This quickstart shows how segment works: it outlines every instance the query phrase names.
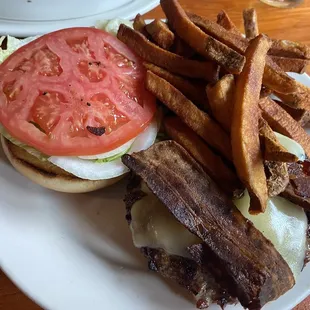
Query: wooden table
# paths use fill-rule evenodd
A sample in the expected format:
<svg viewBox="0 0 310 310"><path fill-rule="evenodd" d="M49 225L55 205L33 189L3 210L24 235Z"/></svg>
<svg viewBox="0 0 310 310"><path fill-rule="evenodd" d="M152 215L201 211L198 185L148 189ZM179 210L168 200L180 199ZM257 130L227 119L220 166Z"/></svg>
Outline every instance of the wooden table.
<svg viewBox="0 0 310 310"><path fill-rule="evenodd" d="M238 0L234 1L228 0L179 0L186 10L190 10L198 14L206 16L214 20L220 10L225 9L229 14L235 24L242 30L242 9L250 7L254 7L258 13L259 27L261 32L265 33L272 37L298 41L309 44L310 46L310 0L305 0L303 4L293 9L279 9L268 6L256 0ZM0 310L37 310L42 309L30 300L0 271ZM164 17L159 7L144 15L147 18ZM310 297L294 309L295 310L310 310Z"/></svg>

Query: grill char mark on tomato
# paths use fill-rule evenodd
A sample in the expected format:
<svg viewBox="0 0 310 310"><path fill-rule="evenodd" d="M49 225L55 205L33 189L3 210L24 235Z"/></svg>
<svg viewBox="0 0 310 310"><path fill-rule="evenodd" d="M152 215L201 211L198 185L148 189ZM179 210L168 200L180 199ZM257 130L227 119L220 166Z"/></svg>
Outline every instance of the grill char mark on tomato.
<svg viewBox="0 0 310 310"><path fill-rule="evenodd" d="M145 70L140 59L131 52L124 44L105 32L91 28L73 28L59 31L42 37L20 49L8 58L0 67L0 84L4 93L0 95L0 121L14 137L48 155L93 155L109 151L127 142L142 132L152 119L156 110L155 98L144 89ZM95 135L86 128L104 128L104 135ZM14 115L7 109L7 105L14 105ZM18 81L23 81L21 85Z"/></svg>

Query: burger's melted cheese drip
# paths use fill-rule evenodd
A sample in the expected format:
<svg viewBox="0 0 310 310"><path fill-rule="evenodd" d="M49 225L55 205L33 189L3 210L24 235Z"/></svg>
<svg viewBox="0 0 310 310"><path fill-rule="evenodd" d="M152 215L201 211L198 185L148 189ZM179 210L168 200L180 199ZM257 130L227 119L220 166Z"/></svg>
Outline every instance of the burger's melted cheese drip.
<svg viewBox="0 0 310 310"><path fill-rule="evenodd" d="M252 221L254 226L263 233L263 235L273 243L275 247L289 265L296 279L303 267L306 249L306 231L308 223L306 215L302 208L280 197L276 197L269 200L267 209L264 214L254 215L248 214L250 200L247 190L242 198L234 201L235 205L246 218ZM130 227L132 232L134 244L137 247L163 248L167 253L186 257L190 257L186 249L191 245L200 243L203 241L191 233L179 223L169 211L149 189L143 182L141 190L147 194L147 195L133 205L131 212L132 218ZM305 158L305 153L299 144L292 140L277 133L278 140L291 152L295 154L302 160Z"/></svg>
<svg viewBox="0 0 310 310"><path fill-rule="evenodd" d="M245 217L250 220L257 229L260 230L265 237L270 240L281 255L285 260L293 272L295 279L297 278L303 268L306 250L306 240L307 218L305 213L302 208L280 197L274 197L268 201L268 205L265 212L258 215L250 215L248 211L250 204L250 198L247 190L242 198L234 201L235 205L243 215Z"/></svg>
<svg viewBox="0 0 310 310"><path fill-rule="evenodd" d="M197 237L186 229L182 224L180 224L170 212L148 188L144 182L141 183L141 190L147 195L133 205L131 212L132 221L130 226L132 233L134 245L139 248L143 247L158 248L164 249L167 253L187 257L191 257L187 251L186 248L191 245L200 243L203 241Z"/></svg>

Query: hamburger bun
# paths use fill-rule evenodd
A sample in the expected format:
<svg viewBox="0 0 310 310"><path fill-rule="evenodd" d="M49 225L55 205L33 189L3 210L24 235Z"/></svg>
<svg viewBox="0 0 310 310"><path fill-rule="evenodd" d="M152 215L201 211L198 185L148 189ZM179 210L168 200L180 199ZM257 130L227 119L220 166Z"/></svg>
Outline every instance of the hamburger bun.
<svg viewBox="0 0 310 310"><path fill-rule="evenodd" d="M13 144L2 136L1 137L1 143L6 156L15 169L20 173L32 181L46 188L61 192L72 193L84 193L94 191L106 187L115 183L121 179L124 175L110 179L104 180L87 180L79 178L67 172L47 161L42 161L29 153L22 148Z"/></svg>

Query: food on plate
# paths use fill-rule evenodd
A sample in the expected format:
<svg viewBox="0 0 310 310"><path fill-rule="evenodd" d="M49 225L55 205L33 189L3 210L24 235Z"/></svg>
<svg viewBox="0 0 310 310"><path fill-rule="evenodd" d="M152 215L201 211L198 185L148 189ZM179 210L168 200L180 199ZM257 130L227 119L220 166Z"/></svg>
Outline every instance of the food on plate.
<svg viewBox="0 0 310 310"><path fill-rule="evenodd" d="M209 115L198 108L178 90L164 79L149 71L148 70L146 78L146 88L171 110L182 119L181 120L204 140L210 145L220 152L223 156L229 160L232 160L231 146L229 137L225 132Z"/></svg>
<svg viewBox="0 0 310 310"><path fill-rule="evenodd" d="M302 127L307 125L310 121L310 111L308 111L305 109L296 109L289 106L280 101L276 101L278 105L279 105L299 123Z"/></svg>
<svg viewBox="0 0 310 310"><path fill-rule="evenodd" d="M307 220L303 210L297 207L295 215L291 218L294 229L290 229L287 220L289 216L284 213L291 207L290 202L281 206L281 198L273 198L269 203L268 215L281 221L281 225L285 225L286 244L276 232L280 232L278 225L273 225L272 221L266 221L266 215L252 216L247 212L249 204L249 197L246 193L244 198L236 201L237 209L230 198L211 180L202 168L183 148L173 141L165 141L154 145L146 151L123 156L122 161L134 172L134 180L130 185L125 199L127 210L127 217L135 244L149 260L149 267L166 277L170 277L193 292L196 297L198 307L205 308L213 302L226 303L237 297L243 306L250 309L260 309L265 303L278 297L291 288L304 263ZM203 277L207 277L204 289L199 281ZM175 276L181 265L183 272ZM217 299L225 295L225 299ZM270 231L265 227L270 225ZM296 256L292 257L293 252Z"/></svg>
<svg viewBox="0 0 310 310"><path fill-rule="evenodd" d="M287 164L285 162L277 161L269 161L265 160L264 165L266 175L268 194L269 197L275 197L279 195L286 190L286 189L289 184L289 177Z"/></svg>
<svg viewBox="0 0 310 310"><path fill-rule="evenodd" d="M135 18L134 17L133 26L134 30L135 30L141 33L147 37L149 36L148 33L145 28L146 26L146 24L144 20L140 14L137 14Z"/></svg>
<svg viewBox="0 0 310 310"><path fill-rule="evenodd" d="M255 9L253 8L248 8L250 9L245 9L243 12L243 19L244 27L246 38L250 40L254 38L259 35L259 32L257 20L257 14Z"/></svg>
<svg viewBox="0 0 310 310"><path fill-rule="evenodd" d="M305 59L310 59L310 48L306 45L299 42L295 42L286 40L271 39L272 45L268 53L270 55L282 57L292 58ZM232 21L226 11L221 11L217 17L217 23L225 29L240 35L241 33ZM255 9L251 8L252 9L245 9L245 11L249 10L252 17L256 16L256 20L255 23L257 23L257 14ZM258 24L254 27L258 29Z"/></svg>
<svg viewBox="0 0 310 310"><path fill-rule="evenodd" d="M304 73L306 71L308 64L309 61L305 59L295 58L284 57L276 56L271 56L272 61L280 67L283 71L288 72Z"/></svg>
<svg viewBox="0 0 310 310"><path fill-rule="evenodd" d="M247 48L249 44L248 40L245 38L243 38L241 34L236 35L226 30L220 26L216 23L208 19L189 12L187 12L187 15L190 20L204 32L209 35L215 38L219 41L225 44L231 48L243 54Z"/></svg>
<svg viewBox="0 0 310 310"><path fill-rule="evenodd" d="M310 89L291 78L275 63L273 61L271 57L267 57L263 81L264 85L273 90L277 95L281 99L287 104L291 105L295 108L301 108L306 107L309 111L310 107ZM243 54L244 54L249 44L248 40L243 37L241 33L240 34L223 29L218 29L215 23L205 18L199 17L195 17L195 14L189 14L198 26L205 32L231 48ZM300 46L299 43L291 42L289 46L293 45ZM294 60L287 60L287 63L291 62Z"/></svg>
<svg viewBox="0 0 310 310"><path fill-rule="evenodd" d="M206 91L208 98L213 117L219 122L223 129L228 133L230 133L231 129L232 116L233 110L233 98L234 94L235 84L234 76L231 74L224 75L219 81L214 84L208 84Z"/></svg>
<svg viewBox="0 0 310 310"><path fill-rule="evenodd" d="M287 93L288 92L283 93L275 91L276 96L280 98L284 103L294 108L299 109L303 109L310 110L310 95L309 88L299 83L298 82L294 91Z"/></svg>
<svg viewBox="0 0 310 310"><path fill-rule="evenodd" d="M126 197L127 217L135 244L149 261L149 268L187 288L195 296L198 308L206 308L214 302L222 306L239 300L243 306L252 309L260 309L265 303L279 297L293 286L304 265L307 254L307 234L308 220L303 208L308 209L310 199L308 195L310 163L306 162L306 133L297 120L305 119L309 109L304 102L310 89L302 86L281 69L286 64L294 65L307 60L301 57L289 58L284 54L273 56L269 51L274 41L260 34L250 41L237 30L225 12L220 13L219 24L184 10L174 1L161 1L169 28L175 35L174 43L169 50L170 56L175 59L178 41L187 48L188 53L181 59L194 60L212 59L221 69L219 77L212 81L191 76L175 71L174 64L168 60L160 64L157 59L148 60L150 52L147 46L135 43L135 33L130 37L131 32L126 29L125 40L129 40L132 50L137 52L147 63L146 87L163 105L165 115L161 131L166 141L157 143L145 151L122 156L122 160L132 172ZM213 46L225 46L247 59L241 73L232 75L223 62L209 57L203 48L206 39ZM264 100L282 110L291 118L287 122L289 134L283 130L279 132L273 122L284 125L270 110L264 111ZM293 105L286 100L280 104L268 96L279 93L284 96L295 96L297 104ZM272 60L277 57L286 58L279 66ZM281 105L289 106L288 113L283 110ZM125 26L119 30L121 38ZM203 110L204 102L209 106ZM225 53L216 55L221 58ZM241 238L239 232L246 235Z"/></svg>
<svg viewBox="0 0 310 310"><path fill-rule="evenodd" d="M208 61L203 61L191 60L170 52L163 49L151 42L144 36L140 33L123 24L121 24L118 32L117 37L129 47L135 51L135 53L146 61L162 67L174 73L193 78L201 78L210 81L214 81L218 79L219 69L216 64Z"/></svg>
<svg viewBox="0 0 310 310"><path fill-rule="evenodd" d="M153 40L154 41L161 47L168 50L170 49L174 42L174 34L169 28L166 23L165 23L159 19L155 19L155 20L145 26L145 29L149 34Z"/></svg>
<svg viewBox="0 0 310 310"><path fill-rule="evenodd" d="M212 37L207 35L196 26L188 17L185 12L176 0L161 0L161 5L163 10L167 17L169 24L176 33L194 49L200 54L222 66L231 73L240 73L244 64L244 57L227 46L218 41Z"/></svg>
<svg viewBox="0 0 310 310"><path fill-rule="evenodd" d="M272 45L270 50L270 54L276 56L293 58L310 59L310 49L307 45L297 42L290 41L286 40L279 40L273 39L272 41Z"/></svg>
<svg viewBox="0 0 310 310"><path fill-rule="evenodd" d="M228 30L237 34L240 34L240 32L236 26L234 24L227 13L225 12L227 11L221 10L217 16L217 24L218 24L224 28L224 29Z"/></svg>
<svg viewBox="0 0 310 310"><path fill-rule="evenodd" d="M310 211L310 162L307 160L303 162L293 163L288 164L289 181L289 185L286 187L285 191L281 193L281 196L298 205L302 206L306 210Z"/></svg>
<svg viewBox="0 0 310 310"><path fill-rule="evenodd" d="M251 41L250 45L246 52L246 61L244 69L236 79L236 84L231 135L231 140L234 164L236 168L239 178L247 185L251 199L250 212L254 214L264 212L267 206L267 201L268 197L266 179L260 145L258 128L259 114L258 102L260 98L260 92L265 64L265 60L270 44L266 38L260 35Z"/></svg>
<svg viewBox="0 0 310 310"><path fill-rule="evenodd" d="M301 72L309 59L309 49L300 43L271 39L259 34L255 9L244 14L245 21L257 24L250 29L247 22L248 38L244 37L224 11L219 13L217 23L206 18L183 10L176 0L162 0L161 4L168 21L156 20L148 25L139 13L133 22L116 20L99 22L98 26L116 35L117 39L104 31L92 28L75 28L58 31L39 38L13 53L10 46L13 41L18 45L21 41L8 37L8 51L0 51L0 59L11 54L0 66L0 129L3 148L11 163L24 175L45 187L68 192L88 192L115 182L131 169L131 175L126 196L127 217L134 243L148 259L150 269L188 289L195 297L199 308L205 308L214 303L224 306L239 301L243 307L257 310L286 292L294 285L309 256L307 245L310 241L306 233L309 225L305 210L310 210L310 158L309 137L303 127L309 120L309 88L296 81L282 69ZM282 101L274 99L270 95L277 95ZM162 114L164 121L160 124L159 119Z"/></svg>
<svg viewBox="0 0 310 310"><path fill-rule="evenodd" d="M171 48L171 51L176 54L182 56L186 58L190 58L195 56L196 52L196 51L192 49L189 45L176 34L175 33L175 37L173 45Z"/></svg>
<svg viewBox="0 0 310 310"><path fill-rule="evenodd" d="M285 163L286 162L296 162L300 159L296 155L291 153L286 150L278 140L276 135L265 120L263 118L259 118L259 133L261 146L264 159L268 161L276 161Z"/></svg>
<svg viewBox="0 0 310 310"><path fill-rule="evenodd" d="M206 92L205 93L205 88L204 84L198 83L187 79L181 76L173 74L168 71L164 69L149 63L143 63L146 69L161 77L167 81L181 92L194 103L204 110L209 111L210 109Z"/></svg>
<svg viewBox="0 0 310 310"><path fill-rule="evenodd" d="M176 117L167 117L164 121L164 128L169 137L184 147L203 168L211 178L217 182L221 188L223 188L230 196L236 192L240 192L242 186L235 172L225 164L221 157L215 154L202 139L182 122L180 118Z"/></svg>
<svg viewBox="0 0 310 310"><path fill-rule="evenodd" d="M45 35L21 47L7 58L0 66L0 86L2 91L0 95L0 118L3 147L8 158L14 167L24 175L43 186L57 190L68 192L84 192L104 187L115 182L128 171L119 158L125 153L142 150L153 144L157 135L156 105L154 97L143 87L146 71L141 60L124 44L108 33L94 28L73 28L62 30Z"/></svg>
<svg viewBox="0 0 310 310"><path fill-rule="evenodd" d="M309 158L310 156L310 137L302 127L282 108L279 105L269 98L264 98L259 101L259 106L262 111L262 114L264 118L268 123L273 130L282 134L296 141L302 146L306 153Z"/></svg>

